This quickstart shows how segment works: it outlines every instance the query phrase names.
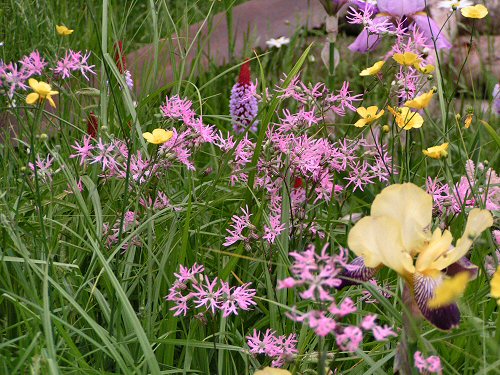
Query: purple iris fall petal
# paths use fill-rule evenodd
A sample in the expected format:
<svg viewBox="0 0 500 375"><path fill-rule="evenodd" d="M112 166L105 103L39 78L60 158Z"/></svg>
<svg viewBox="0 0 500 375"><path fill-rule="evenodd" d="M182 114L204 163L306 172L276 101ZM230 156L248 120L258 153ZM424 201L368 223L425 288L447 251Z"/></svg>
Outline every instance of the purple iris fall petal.
<svg viewBox="0 0 500 375"><path fill-rule="evenodd" d="M423 316L431 323L438 328L444 330L449 330L455 327L457 327L460 321L460 313L457 305L453 303L448 305L437 308L432 308L428 307L428 303L434 296L435 289L442 283L443 277L435 278L418 273L414 273L413 277L414 295L415 301Z"/></svg>
<svg viewBox="0 0 500 375"><path fill-rule="evenodd" d="M407 15L411 15L424 10L425 8L425 0L378 0L377 4L380 12L389 14L395 16L401 17Z"/></svg>
<svg viewBox="0 0 500 375"><path fill-rule="evenodd" d="M363 28L363 30L358 36L355 40L348 48L353 52L358 52L363 53L370 52L376 49L382 40L382 36L374 34L369 34L367 30ZM383 16L378 16L373 19L374 24L380 24L388 21L391 17Z"/></svg>
<svg viewBox="0 0 500 375"><path fill-rule="evenodd" d="M461 272L469 272L470 281L476 279L478 272L478 267L474 264L466 257L462 257L461 259L447 267L444 271L447 276L453 276Z"/></svg>
<svg viewBox="0 0 500 375"><path fill-rule="evenodd" d="M440 30L439 26L437 25L435 21L425 15L414 15L412 17L414 21L418 28L428 40L433 48L433 44L432 40L436 38L436 49L451 49L452 45Z"/></svg>
<svg viewBox="0 0 500 375"><path fill-rule="evenodd" d="M362 257L356 257L351 263L346 266L340 275L342 281L340 285L336 288L340 290L345 287L359 284L359 283L368 281L377 273L378 269L366 267ZM358 282L352 280L348 280L345 278L358 280Z"/></svg>

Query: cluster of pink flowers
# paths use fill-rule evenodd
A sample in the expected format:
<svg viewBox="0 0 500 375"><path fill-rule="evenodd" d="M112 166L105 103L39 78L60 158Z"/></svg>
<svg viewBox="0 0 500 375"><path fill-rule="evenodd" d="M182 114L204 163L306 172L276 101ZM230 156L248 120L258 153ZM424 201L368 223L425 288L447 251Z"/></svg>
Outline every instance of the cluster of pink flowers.
<svg viewBox="0 0 500 375"><path fill-rule="evenodd" d="M93 72L94 65L89 65L88 60L90 56L90 52L84 53L80 51L75 51L71 50L66 51L65 56L56 62L56 66L53 70L56 76L63 79L70 78L73 72L80 72L83 77L87 80L89 80L88 74L95 74L94 70Z"/></svg>
<svg viewBox="0 0 500 375"><path fill-rule="evenodd" d="M428 178L427 183L427 192L433 196L435 211L442 215L453 215L461 212L466 208L480 207L484 204L487 210L495 211L500 209L500 178L493 168L486 168L482 163L478 163L477 168L472 160L467 160L465 167L466 174L461 177L458 183L451 185L441 182L437 179Z"/></svg>
<svg viewBox="0 0 500 375"><path fill-rule="evenodd" d="M274 367L282 367L288 362L292 361L295 356L298 352L297 347L297 340L295 334L285 335L277 335L275 331L268 329L263 333L254 329L252 335L247 337L247 344L249 347L252 354L257 355L261 354L272 359L271 365Z"/></svg>
<svg viewBox="0 0 500 375"><path fill-rule="evenodd" d="M442 374L442 367L440 358L437 356L431 356L427 358L423 357L422 352L418 351L414 353L414 360L415 366L418 370L420 374Z"/></svg>
<svg viewBox="0 0 500 375"><path fill-rule="evenodd" d="M106 245L110 248L118 243L122 239L129 235L140 224L139 219L138 213L131 211L127 211L124 215L123 220L119 216L112 227L107 223L103 223L103 234L106 241ZM122 245L122 251L126 251L130 246L142 247L142 240L136 235L128 242ZM121 238L119 237L121 233Z"/></svg>
<svg viewBox="0 0 500 375"><path fill-rule="evenodd" d="M174 311L174 316L187 315L188 310L197 310L198 313L203 313L210 312L213 316L217 311L221 311L224 317L232 315L238 315L238 310L249 310L257 303L253 300L257 290L251 288L251 283L247 283L236 287L232 287L226 282L216 277L212 280L204 273L204 265L194 264L191 268L185 267L181 264L179 273L173 274L176 278L165 299L174 303L174 306L169 310Z"/></svg>
<svg viewBox="0 0 500 375"><path fill-rule="evenodd" d="M36 75L41 75L44 69L48 65L44 58L40 55L38 51L32 51L29 55L25 56L17 63L11 62L7 64L0 60L0 86L4 89L8 96L8 97L12 99L15 92L19 89L24 90L28 87L26 83L29 78Z"/></svg>
<svg viewBox="0 0 500 375"><path fill-rule="evenodd" d="M32 171L34 176L36 166L36 172L37 176L42 182L47 184L52 182L53 176L56 171L52 167L54 160L53 156L49 155L44 159L38 155L36 156L35 165L31 162L28 163L28 168Z"/></svg>
<svg viewBox="0 0 500 375"><path fill-rule="evenodd" d="M340 304L336 303L334 295L337 289L342 283L340 276L343 269L346 265L347 257L347 250L340 247L340 255L331 255L327 254L328 245L326 245L318 255L313 245L309 245L305 251L299 253L295 252L290 253L294 260L291 270L293 276L278 282L278 289L302 287L304 290L298 294L303 299L311 301L320 305L328 304L326 309L312 310L302 313L295 310L287 316L294 321L305 323L319 336L335 335L337 344L341 350L352 352L357 350L363 339L363 331L371 331L376 341L382 341L397 334L387 325L382 327L375 323L376 315L369 315L364 318L360 326L345 325L340 321L345 317L357 311L355 304L350 298L345 298Z"/></svg>
<svg viewBox="0 0 500 375"><path fill-rule="evenodd" d="M28 87L27 82L29 78L42 75L44 70L48 65L47 61L42 57L38 51L34 51L17 62L11 62L7 64L0 60L0 85L11 100L17 90L26 90ZM65 79L70 77L72 72L78 71L88 80L88 74L95 74L93 69L95 65L89 65L88 60L91 53L76 52L68 49L63 58L55 62L55 68L51 68L57 78Z"/></svg>
<svg viewBox="0 0 500 375"><path fill-rule="evenodd" d="M324 124L326 114L345 116L348 111L355 111L354 103L361 100L361 95L353 95L346 81L338 92L330 92L322 83L314 85L303 83L297 75L286 88L282 83L275 89L281 100L291 100L299 105L295 114L285 109L282 118L276 123L270 124L266 134L266 141L257 164L257 173L253 187L263 190L267 194L268 219L262 231L252 228L252 236L241 236L242 231L250 222L239 216L233 217L233 228L228 230L230 234L223 245L228 246L240 241L262 238L271 245L286 227L281 221L283 187L288 191L292 209L291 216L294 220L289 229L309 232L313 236L323 236L315 221L306 224L303 219L307 217L307 204L314 204L319 201L342 200L342 195L358 190L362 190L378 181L386 184L397 171L385 145L378 143L378 137L373 137L372 141L362 138L351 140L345 138L335 142L333 135L326 137L319 136L318 128ZM237 141L230 135L225 136L220 132L214 144L231 157L229 165L232 169L230 180L232 185L248 183L248 167L253 158L256 143L246 135ZM295 181L302 181L296 187Z"/></svg>

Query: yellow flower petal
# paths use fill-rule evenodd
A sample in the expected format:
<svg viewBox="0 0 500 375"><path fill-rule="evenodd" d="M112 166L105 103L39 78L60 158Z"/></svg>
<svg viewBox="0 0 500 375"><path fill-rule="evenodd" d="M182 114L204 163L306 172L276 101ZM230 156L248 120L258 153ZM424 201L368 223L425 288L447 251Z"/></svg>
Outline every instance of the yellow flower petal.
<svg viewBox="0 0 500 375"><path fill-rule="evenodd" d="M464 17L468 18L479 19L485 18L488 13L488 10L484 5L480 4L478 4L478 5L466 7L461 9L461 13Z"/></svg>
<svg viewBox="0 0 500 375"><path fill-rule="evenodd" d="M367 121L364 119L360 119L353 125L356 127L363 127L367 125Z"/></svg>
<svg viewBox="0 0 500 375"><path fill-rule="evenodd" d="M467 254L475 239L485 230L493 225L493 218L491 214L488 210L482 210L478 208L475 208L470 211L467 221L466 227L462 237L457 240L455 247L452 247L433 262L432 267L441 270L454 263Z"/></svg>
<svg viewBox="0 0 500 375"><path fill-rule="evenodd" d="M38 81L36 79L30 78L28 81L29 85L32 89L36 91L38 86Z"/></svg>
<svg viewBox="0 0 500 375"><path fill-rule="evenodd" d="M348 246L355 254L362 257L367 267L375 268L383 264L404 276L415 272L411 255L405 251L401 238L399 222L387 217L380 217L368 216L357 222L350 231L348 237Z"/></svg>
<svg viewBox="0 0 500 375"><path fill-rule="evenodd" d="M162 144L166 142L171 139L173 135L173 131L168 131L164 129L158 128L159 129L154 129L152 133L147 132L143 133L143 137L150 143L155 144Z"/></svg>
<svg viewBox="0 0 500 375"><path fill-rule="evenodd" d="M50 95L47 95L46 98L49 102L50 105L54 108L56 108L55 102L54 101Z"/></svg>
<svg viewBox="0 0 500 375"><path fill-rule="evenodd" d="M395 184L383 189L381 193L376 196L371 208L371 215L378 217L388 217L397 222L400 233L401 240L405 249L410 252L417 252L430 237L424 233L424 229L430 225L432 220L432 213L433 201L432 196L416 185L411 183Z"/></svg>
<svg viewBox="0 0 500 375"><path fill-rule="evenodd" d="M395 118L397 126L405 130L409 130L413 128L420 128L423 124L424 120L420 114L416 112L412 112L409 107L403 107L395 109L389 106L388 107L389 111L392 113Z"/></svg>
<svg viewBox="0 0 500 375"><path fill-rule="evenodd" d="M66 36L72 34L74 30L70 29L63 25L56 25L56 30L58 34L62 36Z"/></svg>
<svg viewBox="0 0 500 375"><path fill-rule="evenodd" d="M416 54L412 52L404 52L403 54L399 53L393 54L393 58L398 64L406 66L412 66L416 63L419 63L420 59L417 54Z"/></svg>
<svg viewBox="0 0 500 375"><path fill-rule="evenodd" d="M414 64L414 67L422 73L425 74L429 74L433 72L434 72L435 68L434 65L428 64L430 65L423 66L419 63L415 63L417 64Z"/></svg>
<svg viewBox="0 0 500 375"><path fill-rule="evenodd" d="M433 261L439 258L443 254L448 251L452 243L453 238L450 232L446 229L442 234L440 229L438 227L433 233L432 237L429 243L419 254L417 259L415 265L417 272L423 272L429 269L436 269L436 267L432 265Z"/></svg>
<svg viewBox="0 0 500 375"><path fill-rule="evenodd" d="M290 375L292 374L288 371L283 369L267 367L265 369L259 370L254 373L254 375Z"/></svg>
<svg viewBox="0 0 500 375"><path fill-rule="evenodd" d="M436 308L449 305L455 302L458 298L462 296L465 290L470 279L470 275L469 272L461 272L450 278L446 279L436 288L434 296L428 303L428 307L432 308Z"/></svg>
<svg viewBox="0 0 500 375"><path fill-rule="evenodd" d="M375 75L379 73L385 63L385 61L378 61L372 66L363 70L360 72L360 76L366 76Z"/></svg>
<svg viewBox="0 0 500 375"><path fill-rule="evenodd" d="M500 266L499 266L493 276L493 277L490 282L491 290L491 296L499 301L496 302L500 305Z"/></svg>
<svg viewBox="0 0 500 375"><path fill-rule="evenodd" d="M29 104L33 104L39 99L39 95L36 93L30 93L26 98L26 103Z"/></svg>
<svg viewBox="0 0 500 375"><path fill-rule="evenodd" d="M425 108L429 105L431 100L432 100L434 92L434 90L431 90L428 92L420 95L411 100L407 101L405 104L407 107L420 110Z"/></svg>
<svg viewBox="0 0 500 375"><path fill-rule="evenodd" d="M422 151L424 155L425 155L431 158L438 159L445 157L449 154L447 152L449 144L448 143L444 143L438 146L434 146Z"/></svg>

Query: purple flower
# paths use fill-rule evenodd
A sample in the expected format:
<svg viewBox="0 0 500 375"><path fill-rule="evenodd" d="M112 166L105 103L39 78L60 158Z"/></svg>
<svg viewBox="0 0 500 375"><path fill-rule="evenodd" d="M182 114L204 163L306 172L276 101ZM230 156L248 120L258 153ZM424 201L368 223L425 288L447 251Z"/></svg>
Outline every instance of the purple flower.
<svg viewBox="0 0 500 375"><path fill-rule="evenodd" d="M236 133L242 133L250 126L251 131L256 132L258 123L255 119L258 113L258 102L255 93L256 86L251 82L250 75L250 62L246 61L241 67L239 78L237 83L233 87L231 91L230 104L230 113L233 124L233 128Z"/></svg>

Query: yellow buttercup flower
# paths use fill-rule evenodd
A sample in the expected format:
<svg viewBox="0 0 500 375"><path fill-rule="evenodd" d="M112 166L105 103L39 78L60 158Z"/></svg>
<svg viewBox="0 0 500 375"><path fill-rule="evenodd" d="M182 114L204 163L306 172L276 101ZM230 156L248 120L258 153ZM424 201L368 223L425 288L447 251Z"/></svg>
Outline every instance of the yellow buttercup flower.
<svg viewBox="0 0 500 375"><path fill-rule="evenodd" d="M435 92L433 89L428 92L420 95L411 100L407 101L405 104L407 107L420 110L426 108L430 103Z"/></svg>
<svg viewBox="0 0 500 375"><path fill-rule="evenodd" d="M497 302L500 306L500 266L499 266L493 276L493 277L490 282L491 290L491 296L496 299L497 299Z"/></svg>
<svg viewBox="0 0 500 375"><path fill-rule="evenodd" d="M461 13L464 17L468 18L479 19L485 18L488 13L488 10L484 5L480 4L473 6L465 7L461 9Z"/></svg>
<svg viewBox="0 0 500 375"><path fill-rule="evenodd" d="M429 74L433 72L434 72L435 68L433 64L432 66L431 64L423 66L419 63L415 63L414 66L417 70L424 74Z"/></svg>
<svg viewBox="0 0 500 375"><path fill-rule="evenodd" d="M166 129L157 128L152 131L152 133L148 132L143 133L143 137L145 138L147 142L154 144L162 144L166 142L172 138L174 132L165 130Z"/></svg>
<svg viewBox="0 0 500 375"><path fill-rule="evenodd" d="M385 63L385 61L378 61L372 66L361 71L360 76L366 76L375 75L379 73Z"/></svg>
<svg viewBox="0 0 500 375"><path fill-rule="evenodd" d="M412 52L404 52L403 54L399 53L393 54L393 58L398 64L408 66L414 66L414 65L419 63L420 59L417 54L416 54Z"/></svg>
<svg viewBox="0 0 500 375"><path fill-rule="evenodd" d="M431 158L438 159L445 157L449 154L447 152L449 144L448 143L444 143L438 146L434 146L422 151L424 155L425 155Z"/></svg>
<svg viewBox="0 0 500 375"><path fill-rule="evenodd" d="M450 278L445 279L442 284L437 287L435 291L434 296L428 303L428 307L432 308L436 308L449 305L457 300L462 296L470 280L470 276L469 272L461 272Z"/></svg>
<svg viewBox="0 0 500 375"><path fill-rule="evenodd" d="M38 81L32 78L30 78L28 82L30 87L32 88L34 92L29 94L26 98L26 104L33 104L38 101L42 101L47 99L52 107L56 107L55 103L52 98L53 95L57 95L59 91L53 91L51 87L48 83L42 81Z"/></svg>
<svg viewBox="0 0 500 375"><path fill-rule="evenodd" d="M380 112L378 112L378 107L376 106L371 106L367 108L363 107L361 107L357 108L357 112L362 118L357 121L354 125L357 127L363 127L373 122L379 118L384 114L384 110L380 110Z"/></svg>
<svg viewBox="0 0 500 375"><path fill-rule="evenodd" d="M59 35L63 36L67 36L73 33L75 31L63 25L56 25L56 30Z"/></svg>
<svg viewBox="0 0 500 375"><path fill-rule="evenodd" d="M396 123L399 127L405 130L409 130L413 128L420 128L423 124L424 121L422 117L419 113L410 111L410 108L406 107L397 108L395 109L388 105L388 108L392 115L395 117Z"/></svg>
<svg viewBox="0 0 500 375"><path fill-rule="evenodd" d="M292 374L288 371L283 369L267 367L263 369L255 372L254 375L290 375Z"/></svg>

